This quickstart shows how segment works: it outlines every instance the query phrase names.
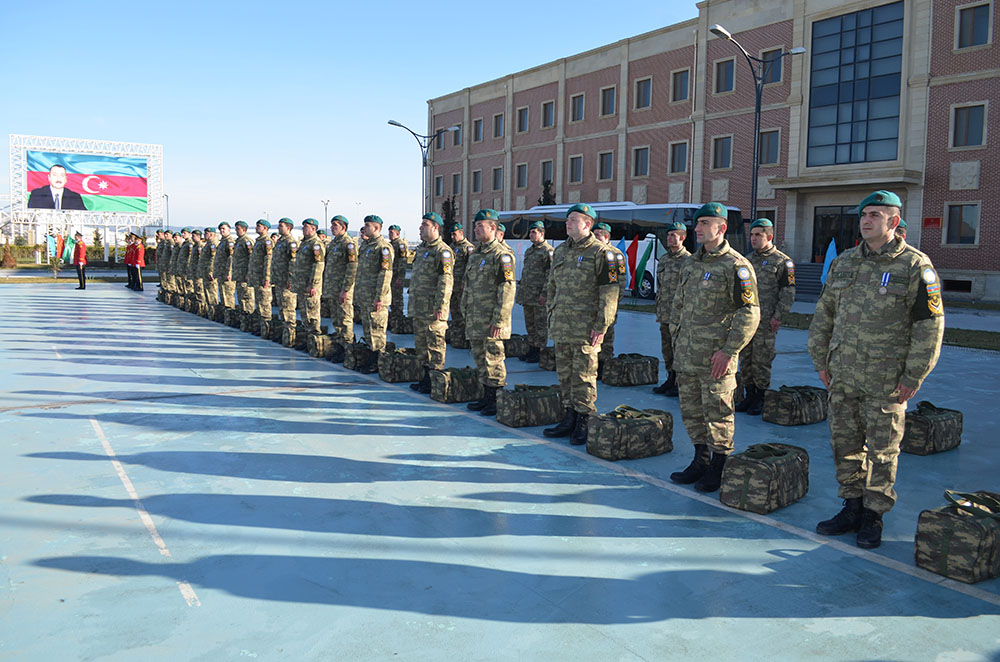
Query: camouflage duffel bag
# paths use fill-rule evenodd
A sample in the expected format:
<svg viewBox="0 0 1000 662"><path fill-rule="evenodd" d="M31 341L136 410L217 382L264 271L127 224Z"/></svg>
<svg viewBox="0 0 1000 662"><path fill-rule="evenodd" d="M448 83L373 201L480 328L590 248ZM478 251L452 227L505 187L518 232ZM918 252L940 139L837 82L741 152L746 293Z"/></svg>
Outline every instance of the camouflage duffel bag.
<svg viewBox="0 0 1000 662"><path fill-rule="evenodd" d="M308 352L311 356L318 358L328 358L332 354L336 341L328 335L322 334L309 334L307 342Z"/></svg>
<svg viewBox="0 0 1000 662"><path fill-rule="evenodd" d="M510 338L503 340L505 356L509 358L519 358L525 356L531 349L526 335L512 334Z"/></svg>
<svg viewBox="0 0 1000 662"><path fill-rule="evenodd" d="M827 419L829 393L823 388L808 386L781 386L779 390L768 389L765 393L761 416L763 421L788 426L813 424Z"/></svg>
<svg viewBox="0 0 1000 662"><path fill-rule="evenodd" d="M607 460L616 461L622 459L638 459L667 453L673 450L672 436L673 428L673 418L669 412L655 409L639 410L626 405L620 405L611 412L591 417L586 447L587 453Z"/></svg>
<svg viewBox="0 0 1000 662"><path fill-rule="evenodd" d="M602 383L612 386L630 386L652 384L658 382L658 367L659 361L656 357L625 353L611 358L605 362L603 370Z"/></svg>
<svg viewBox="0 0 1000 662"><path fill-rule="evenodd" d="M920 401L916 411L906 413L904 434L900 447L900 451L921 455L926 455L950 450L960 445L963 426L963 415L961 411L936 407L928 401Z"/></svg>
<svg viewBox="0 0 1000 662"><path fill-rule="evenodd" d="M543 370L555 371L556 367L555 360L555 348L551 346L547 346L540 349L539 358L539 368Z"/></svg>
<svg viewBox="0 0 1000 662"><path fill-rule="evenodd" d="M370 359L371 355L371 350L367 344L363 341L356 341L356 342L344 344L344 367L350 370L359 371L366 366ZM383 354L395 351L395 344L392 342L387 342Z"/></svg>
<svg viewBox="0 0 1000 662"><path fill-rule="evenodd" d="M390 319L388 326L388 331L395 334L405 335L414 333L414 323L412 317L402 317L397 319Z"/></svg>
<svg viewBox="0 0 1000 662"><path fill-rule="evenodd" d="M450 327L446 330L445 337L446 343L450 346L456 349L468 349L472 346L464 335L464 328L460 333L455 331Z"/></svg>
<svg viewBox="0 0 1000 662"><path fill-rule="evenodd" d="M282 340L284 330L284 326L279 316L275 315L271 318L270 335L269 337L272 341L280 343Z"/></svg>
<svg viewBox="0 0 1000 662"><path fill-rule="evenodd" d="M453 403L477 401L483 397L483 386L480 382L475 368L471 367L463 368L447 368L443 370L434 370L430 371L431 387L431 399L444 403Z"/></svg>
<svg viewBox="0 0 1000 662"><path fill-rule="evenodd" d="M719 496L721 502L731 507L760 514L765 514L795 502L808 492L809 482L809 458L806 449L786 444L772 443L751 445L744 452L731 454L725 463Z"/></svg>
<svg viewBox="0 0 1000 662"><path fill-rule="evenodd" d="M945 491L945 497L951 504L931 510L924 510L919 515L914 547L916 564L932 572L967 583L972 583L1000 576L1000 494L983 491L968 493Z"/></svg>
<svg viewBox="0 0 1000 662"><path fill-rule="evenodd" d="M390 351L384 351L380 353L378 360L378 373L382 381L391 383L406 382L416 382L421 380L423 376L423 368L419 361L414 348L400 348Z"/></svg>
<svg viewBox="0 0 1000 662"><path fill-rule="evenodd" d="M498 390L497 395L497 410L496 419L499 423L511 427L522 427L556 424L564 418L565 411L560 402L558 386L549 386L516 384L513 390Z"/></svg>

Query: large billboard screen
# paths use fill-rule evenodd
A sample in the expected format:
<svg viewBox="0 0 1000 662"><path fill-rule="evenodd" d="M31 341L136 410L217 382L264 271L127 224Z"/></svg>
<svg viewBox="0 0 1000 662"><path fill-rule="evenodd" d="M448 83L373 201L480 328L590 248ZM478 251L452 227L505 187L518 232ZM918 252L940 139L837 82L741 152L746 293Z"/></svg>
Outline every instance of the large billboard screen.
<svg viewBox="0 0 1000 662"><path fill-rule="evenodd" d="M53 209L146 214L149 210L148 163L146 158L127 156L29 150L25 154L26 208L31 209Z"/></svg>

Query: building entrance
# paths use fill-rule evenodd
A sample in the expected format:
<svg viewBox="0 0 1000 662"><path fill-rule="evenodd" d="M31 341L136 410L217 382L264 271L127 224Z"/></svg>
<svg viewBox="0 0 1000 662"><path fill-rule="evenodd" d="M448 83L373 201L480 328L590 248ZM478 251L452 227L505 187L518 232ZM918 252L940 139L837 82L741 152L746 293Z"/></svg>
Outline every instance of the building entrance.
<svg viewBox="0 0 1000 662"><path fill-rule="evenodd" d="M831 239L835 240L838 254L858 244L859 236L859 218L857 214L857 208L853 206L823 206L814 208L814 223L812 253L812 261L816 263L823 263Z"/></svg>

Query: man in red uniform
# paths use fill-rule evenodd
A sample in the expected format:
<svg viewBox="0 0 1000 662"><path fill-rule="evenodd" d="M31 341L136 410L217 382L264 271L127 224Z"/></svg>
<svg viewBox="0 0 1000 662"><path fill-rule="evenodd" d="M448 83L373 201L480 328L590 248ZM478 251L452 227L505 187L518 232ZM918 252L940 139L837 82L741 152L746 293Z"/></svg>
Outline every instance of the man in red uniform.
<svg viewBox="0 0 1000 662"><path fill-rule="evenodd" d="M79 232L75 232L75 238L76 242L73 254L73 263L76 267L79 283L78 290L85 289L86 278L85 275L85 267L87 263L86 256L86 246L83 240L83 235Z"/></svg>
<svg viewBox="0 0 1000 662"><path fill-rule="evenodd" d="M127 233L125 239L126 243L123 260L126 267L128 282L125 287L129 289L133 289L134 280L133 271L133 245L131 233Z"/></svg>
<svg viewBox="0 0 1000 662"><path fill-rule="evenodd" d="M146 266L144 257L145 251L145 246L143 238L137 235L133 235L134 246L133 247L133 274L134 278L133 289L136 291L143 291L143 287L141 273L141 268Z"/></svg>

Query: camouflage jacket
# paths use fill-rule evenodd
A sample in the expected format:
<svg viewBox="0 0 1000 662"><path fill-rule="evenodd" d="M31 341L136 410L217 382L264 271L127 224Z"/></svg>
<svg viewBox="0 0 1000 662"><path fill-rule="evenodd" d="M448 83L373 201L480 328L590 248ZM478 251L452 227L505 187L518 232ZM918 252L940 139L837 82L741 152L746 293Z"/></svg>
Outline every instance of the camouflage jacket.
<svg viewBox="0 0 1000 662"><path fill-rule="evenodd" d="M409 302L408 311L413 318L433 320L438 312L442 313L441 319L448 320L453 281L454 254L448 245L439 238L433 241L421 243L417 249L413 260L409 290Z"/></svg>
<svg viewBox="0 0 1000 662"><path fill-rule="evenodd" d="M616 317L620 290L619 268L616 253L596 238L592 233L578 242L569 238L554 250L551 269L547 285L546 306L549 317L549 336L556 342L589 343L591 332L605 333Z"/></svg>
<svg viewBox="0 0 1000 662"><path fill-rule="evenodd" d="M236 237L231 234L227 237L220 237L215 254L215 258L213 266L213 274L218 279L224 281L228 278L232 278L233 259L236 247Z"/></svg>
<svg viewBox="0 0 1000 662"><path fill-rule="evenodd" d="M155 254L155 265L158 273L163 274L169 269L170 257L170 247L171 240L166 239L157 242Z"/></svg>
<svg viewBox="0 0 1000 662"><path fill-rule="evenodd" d="M393 279L404 280L408 263L408 246L406 240L401 236L390 242L393 249Z"/></svg>
<svg viewBox="0 0 1000 662"><path fill-rule="evenodd" d="M658 259L657 270L656 315L657 322L662 324L669 323L672 304L680 279L680 273L685 261L684 258L689 257L691 254L683 244L676 253L671 253L669 250Z"/></svg>
<svg viewBox="0 0 1000 662"><path fill-rule="evenodd" d="M341 292L351 292L354 288L358 264L358 250L357 241L345 232L341 235L333 239L327 247L323 288L324 296L331 298L339 297Z"/></svg>
<svg viewBox="0 0 1000 662"><path fill-rule="evenodd" d="M272 255L270 280L272 285L280 289L291 289L291 271L298 249L298 240L290 234L286 236L279 236L276 244L273 249Z"/></svg>
<svg viewBox="0 0 1000 662"><path fill-rule="evenodd" d="M780 321L790 310L795 296L795 281L794 262L785 254L772 245L766 252L752 251L747 257L753 266L756 274L761 311L761 324L768 324L772 318Z"/></svg>
<svg viewBox="0 0 1000 662"><path fill-rule="evenodd" d="M253 249L251 253L248 271L248 280L250 285L254 287L263 287L265 282L270 282L271 262L273 247L273 242L267 234L257 236L254 242Z"/></svg>
<svg viewBox="0 0 1000 662"><path fill-rule="evenodd" d="M181 243L172 254L171 261L171 273L178 277L183 278L187 278L187 266L190 258L191 250L193 246L193 241L189 238Z"/></svg>
<svg viewBox="0 0 1000 662"><path fill-rule="evenodd" d="M465 286L462 297L462 310L465 317L467 338L487 338L490 325L500 328L500 338L509 338L511 331L511 316L515 295L515 257L499 242L494 240L484 244L479 244L469 256L466 269Z"/></svg>
<svg viewBox="0 0 1000 662"><path fill-rule="evenodd" d="M185 277L192 280L197 280L200 278L199 273L199 266L201 253L205 245L203 241L193 241L191 247L188 260L185 269Z"/></svg>
<svg viewBox="0 0 1000 662"><path fill-rule="evenodd" d="M323 283L323 276L325 265L326 250L325 246L318 236L314 235L312 237L306 238L302 241L295 258L292 271L293 290L300 295L307 293L309 289L314 288L321 294Z"/></svg>
<svg viewBox="0 0 1000 662"><path fill-rule="evenodd" d="M380 300L385 307L391 304L391 279L393 272L393 250L388 240L381 236L372 239L366 239L360 244L354 294L356 302L363 304L370 304Z"/></svg>
<svg viewBox="0 0 1000 662"><path fill-rule="evenodd" d="M232 261L232 277L236 282L244 283L248 281L250 260L254 245L253 241L248 234L244 234L241 238L237 236Z"/></svg>
<svg viewBox="0 0 1000 662"><path fill-rule="evenodd" d="M747 260L723 240L719 247L709 252L702 246L684 262L681 270L680 283L674 298L671 314L670 329L674 344L674 368L679 372L711 371L711 356L718 350L734 358L752 339L760 319L760 311L753 268ZM729 371L735 373L737 361L732 361Z"/></svg>
<svg viewBox="0 0 1000 662"><path fill-rule="evenodd" d="M810 327L808 346L815 369L830 372L833 386L842 384L879 397L889 397L899 383L917 390L938 361L943 335L944 317L938 276L929 258L900 239L893 239L876 252L863 243L840 254L832 263Z"/></svg>
<svg viewBox="0 0 1000 662"><path fill-rule="evenodd" d="M544 240L542 243L532 245L524 252L521 277L518 283L515 302L524 305L539 305L539 297L545 293L545 289L552 262L554 248Z"/></svg>
<svg viewBox="0 0 1000 662"><path fill-rule="evenodd" d="M198 271L199 277L203 279L212 279L216 276L214 268L216 255L219 250L219 246L221 241L217 235L214 240L204 242L199 258Z"/></svg>
<svg viewBox="0 0 1000 662"><path fill-rule="evenodd" d="M465 274L469 256L475 249L475 245L467 239L464 239L460 242L456 242L450 246L454 253L455 264L454 265L454 275L453 294L461 295L465 285Z"/></svg>
<svg viewBox="0 0 1000 662"><path fill-rule="evenodd" d="M627 271L626 262L626 256L622 251L609 242L607 243L602 243L605 251L609 250L615 253L615 259L618 271L619 295L619 299L626 293L626 275ZM641 282L642 274L637 273L636 276Z"/></svg>

